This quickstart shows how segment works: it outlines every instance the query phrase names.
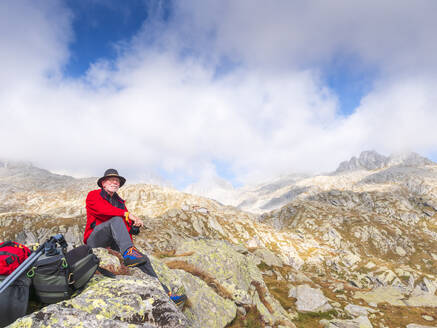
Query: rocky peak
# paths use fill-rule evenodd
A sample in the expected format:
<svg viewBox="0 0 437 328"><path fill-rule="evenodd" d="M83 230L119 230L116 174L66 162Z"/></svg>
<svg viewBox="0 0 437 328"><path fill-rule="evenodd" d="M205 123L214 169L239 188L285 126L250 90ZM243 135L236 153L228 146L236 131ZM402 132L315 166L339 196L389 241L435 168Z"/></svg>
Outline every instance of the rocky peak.
<svg viewBox="0 0 437 328"><path fill-rule="evenodd" d="M390 156L388 162L388 166L393 166L397 165L406 166L415 166L415 167L419 166L430 165L435 164L435 163L428 159L419 155L419 154L412 152L411 153L407 153L395 154Z"/></svg>
<svg viewBox="0 0 437 328"><path fill-rule="evenodd" d="M404 153L391 155L387 157L378 153L372 150L370 151L362 151L358 158L354 156L348 161L341 162L335 173L346 172L344 171L367 170L375 170L393 166L420 166L434 164L432 161L413 152L409 153Z"/></svg>
<svg viewBox="0 0 437 328"><path fill-rule="evenodd" d="M34 167L31 162L25 161L11 161L4 160L0 161L0 167L2 167L10 169L26 169Z"/></svg>
<svg viewBox="0 0 437 328"><path fill-rule="evenodd" d="M381 155L374 151L363 151L358 158L354 156L348 161L341 162L339 166L335 172L340 172L358 170L370 170L379 169L388 165L389 159L388 157Z"/></svg>
<svg viewBox="0 0 437 328"><path fill-rule="evenodd" d="M6 191L10 192L23 191L51 190L68 187L70 185L83 180L89 180L87 179L76 179L70 176L57 174L51 172L47 170L36 167L31 162L19 161L11 161L2 159L0 162L0 191Z"/></svg>

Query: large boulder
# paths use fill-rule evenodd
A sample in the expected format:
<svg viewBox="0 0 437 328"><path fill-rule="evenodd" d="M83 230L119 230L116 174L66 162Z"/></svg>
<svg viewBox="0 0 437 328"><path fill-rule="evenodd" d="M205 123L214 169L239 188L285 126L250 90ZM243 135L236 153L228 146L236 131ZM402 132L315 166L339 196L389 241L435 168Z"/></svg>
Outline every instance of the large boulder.
<svg viewBox="0 0 437 328"><path fill-rule="evenodd" d="M214 240L198 240L194 241L186 241L177 247L176 255L187 255L176 259L183 261L216 280L219 285L228 293L228 298L238 305L255 305L265 322L272 325L278 322L287 322L291 326L290 316L281 305L269 292L263 280L261 272L256 265L253 256L246 256L237 252L235 248L229 242ZM167 261L172 261L175 259L170 259Z"/></svg>
<svg viewBox="0 0 437 328"><path fill-rule="evenodd" d="M325 312L331 310L332 306L328 302L328 300L320 289L313 288L306 284L304 285L300 285L296 287L292 287L289 292L289 297L297 298L296 304L298 312Z"/></svg>
<svg viewBox="0 0 437 328"><path fill-rule="evenodd" d="M272 252L269 250L265 248L259 248L254 251L253 254L259 257L263 262L269 266L275 266L282 267L283 265L281 259Z"/></svg>
<svg viewBox="0 0 437 328"><path fill-rule="evenodd" d="M72 299L47 306L41 310L16 321L10 327L29 327L33 328L40 327L75 327L86 322L87 327L183 327L190 327L186 318L164 292L158 281L146 275L141 278L126 276L118 276L111 278L96 276L91 280L84 291Z"/></svg>
<svg viewBox="0 0 437 328"><path fill-rule="evenodd" d="M341 320L337 319L329 321L328 320L324 320L320 323L323 324L324 328L373 328L373 327L370 321L367 317L368 316L361 316L359 317L354 319L348 320Z"/></svg>
<svg viewBox="0 0 437 328"><path fill-rule="evenodd" d="M394 306L405 306L405 300L404 302L405 297L402 292L398 289L393 287L380 287L368 292L363 292L359 291L355 293L353 297L358 299L362 299L368 303L372 303L377 304L386 302Z"/></svg>
<svg viewBox="0 0 437 328"><path fill-rule="evenodd" d="M161 282L170 288L174 293L185 293L189 301L189 306L184 307L183 312L190 323L190 327L197 328L209 327L214 328L221 328L226 326L235 318L237 308L234 302L219 295L201 279L193 275L182 270L172 270L160 261L153 257L151 257L152 264Z"/></svg>
<svg viewBox="0 0 437 328"><path fill-rule="evenodd" d="M437 307L437 296L433 294L427 293L421 294L416 296L412 296L407 299L405 295L398 288L390 287L380 287L368 292L356 292L353 298L360 298L369 303L373 303L377 304L386 302L392 305L397 306L429 307Z"/></svg>

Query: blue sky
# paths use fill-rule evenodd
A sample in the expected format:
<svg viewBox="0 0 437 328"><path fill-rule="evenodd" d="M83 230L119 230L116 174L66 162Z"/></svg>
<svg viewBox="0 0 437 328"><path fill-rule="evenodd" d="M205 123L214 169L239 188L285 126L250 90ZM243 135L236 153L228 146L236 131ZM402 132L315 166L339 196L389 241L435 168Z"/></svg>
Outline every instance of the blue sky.
<svg viewBox="0 0 437 328"><path fill-rule="evenodd" d="M73 15L73 22L72 26L75 36L69 47L71 53L71 57L65 68L65 74L70 77L76 78L84 75L89 68L91 64L101 59L105 59L114 60L117 56L117 45L130 39L137 33L144 21L148 18L147 5L144 1L136 0L122 2L116 1L75 1L69 0L67 4Z"/></svg>
<svg viewBox="0 0 437 328"><path fill-rule="evenodd" d="M68 5L73 14L73 28L75 36L69 47L71 53L69 61L65 67L65 73L66 77L78 78L84 75L92 64L100 60L115 60L122 44L128 41L137 34L142 25L148 18L149 2L142 0L134 0L125 2L113 1L73 1L69 0ZM322 81L337 95L339 103L339 111L344 115L349 115L357 108L363 95L370 91L375 73L368 68L364 69L357 63L357 59L339 55L330 62L320 67ZM230 58L224 58L215 68L218 77L239 65ZM171 1L167 1L167 14L163 21L171 14Z"/></svg>
<svg viewBox="0 0 437 328"><path fill-rule="evenodd" d="M436 23L432 14L437 8L437 4L424 0L412 2L400 0L347 2L339 0L328 2L316 0L306 2L281 0L276 2L216 0L157 1L49 0L15 2L11 0L0 3L0 27L11 32L0 35L2 83L0 138L14 141L2 145L0 157L29 160L44 168L77 176L100 175L108 165L118 167L134 180L165 180L181 189L192 182L225 179L238 186L294 172L325 172L335 170L339 162L370 149L386 154L414 151L437 161L436 97L437 63L434 54L437 49Z"/></svg>

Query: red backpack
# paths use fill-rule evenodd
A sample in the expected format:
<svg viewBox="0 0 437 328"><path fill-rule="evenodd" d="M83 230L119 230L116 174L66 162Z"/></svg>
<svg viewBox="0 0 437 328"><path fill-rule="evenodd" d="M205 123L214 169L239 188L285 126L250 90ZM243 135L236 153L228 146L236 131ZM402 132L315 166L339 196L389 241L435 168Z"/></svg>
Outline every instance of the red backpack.
<svg viewBox="0 0 437 328"><path fill-rule="evenodd" d="M0 275L8 275L12 273L18 266L28 258L31 253L30 249L24 245L10 241L0 243Z"/></svg>

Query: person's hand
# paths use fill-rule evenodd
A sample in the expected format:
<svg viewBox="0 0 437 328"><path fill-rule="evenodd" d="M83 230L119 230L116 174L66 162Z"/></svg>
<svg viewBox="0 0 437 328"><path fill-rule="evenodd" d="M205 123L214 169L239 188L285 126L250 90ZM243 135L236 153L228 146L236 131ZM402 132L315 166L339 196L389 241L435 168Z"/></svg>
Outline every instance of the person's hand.
<svg viewBox="0 0 437 328"><path fill-rule="evenodd" d="M133 224L134 226L143 227L144 225L143 221L138 217L130 213L129 214L129 219L133 221Z"/></svg>

